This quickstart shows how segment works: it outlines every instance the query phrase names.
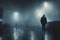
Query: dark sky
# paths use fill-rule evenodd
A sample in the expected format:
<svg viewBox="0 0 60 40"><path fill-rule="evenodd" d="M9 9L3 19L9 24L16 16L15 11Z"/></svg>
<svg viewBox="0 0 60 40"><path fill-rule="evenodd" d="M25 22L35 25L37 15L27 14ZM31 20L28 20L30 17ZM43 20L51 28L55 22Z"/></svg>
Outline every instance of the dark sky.
<svg viewBox="0 0 60 40"><path fill-rule="evenodd" d="M0 2L2 7L3 7L3 19L4 23L8 21L8 22L12 22L12 17L10 16L14 13L13 12L17 11L21 14L21 18L19 18L21 22L19 23L23 23L22 24L26 22L28 22L30 24L34 24L39 25L40 23L40 16L39 19L37 19L35 14L35 10L41 8L42 3L44 2L48 2L52 4L53 6L52 10L50 11L52 12L47 12L46 14L47 20L50 20L47 22L56 21L60 21L60 1L58 0L0 0L3 2ZM48 14L47 15L47 13L48 13Z"/></svg>

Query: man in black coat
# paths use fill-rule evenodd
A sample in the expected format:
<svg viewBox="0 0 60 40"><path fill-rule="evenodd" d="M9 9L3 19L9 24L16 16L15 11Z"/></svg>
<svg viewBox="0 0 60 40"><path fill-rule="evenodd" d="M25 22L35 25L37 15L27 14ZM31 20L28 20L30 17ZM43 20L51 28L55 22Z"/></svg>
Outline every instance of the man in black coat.
<svg viewBox="0 0 60 40"><path fill-rule="evenodd" d="M45 27L47 23L47 19L44 14L41 18L42 30L45 30Z"/></svg>
<svg viewBox="0 0 60 40"><path fill-rule="evenodd" d="M42 40L45 40L45 32L47 21L46 17L45 16L44 14L41 18L42 30L42 34L43 32L42 36Z"/></svg>

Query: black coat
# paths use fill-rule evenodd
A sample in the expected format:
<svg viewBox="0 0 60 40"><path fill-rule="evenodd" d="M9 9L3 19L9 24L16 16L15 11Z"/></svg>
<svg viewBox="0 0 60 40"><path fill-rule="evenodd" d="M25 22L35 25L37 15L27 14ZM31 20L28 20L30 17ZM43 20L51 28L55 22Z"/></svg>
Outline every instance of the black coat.
<svg viewBox="0 0 60 40"><path fill-rule="evenodd" d="M43 25L47 24L47 20L46 17L42 17L41 20L41 24Z"/></svg>

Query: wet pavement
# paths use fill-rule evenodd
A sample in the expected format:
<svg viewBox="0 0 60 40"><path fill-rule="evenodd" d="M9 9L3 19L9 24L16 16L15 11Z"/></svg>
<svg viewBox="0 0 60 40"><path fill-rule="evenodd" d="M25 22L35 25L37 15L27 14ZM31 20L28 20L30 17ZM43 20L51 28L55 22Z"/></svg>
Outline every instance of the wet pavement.
<svg viewBox="0 0 60 40"><path fill-rule="evenodd" d="M15 29L14 32L14 40L42 40L42 34L43 36L42 31L42 27L34 27L30 28L24 28L24 30L20 29ZM50 35L46 30L45 36L45 40L50 40L48 39L52 40L52 35Z"/></svg>

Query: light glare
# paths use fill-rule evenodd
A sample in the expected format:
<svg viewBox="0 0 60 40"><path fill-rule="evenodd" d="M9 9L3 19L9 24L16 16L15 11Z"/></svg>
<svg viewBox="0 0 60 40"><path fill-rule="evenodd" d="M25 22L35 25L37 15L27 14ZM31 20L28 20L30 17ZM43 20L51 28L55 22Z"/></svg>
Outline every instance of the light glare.
<svg viewBox="0 0 60 40"><path fill-rule="evenodd" d="M49 6L47 2L44 2L44 7L46 8L50 7Z"/></svg>
<svg viewBox="0 0 60 40"><path fill-rule="evenodd" d="M48 36L49 35L45 34L45 40L48 40Z"/></svg>
<svg viewBox="0 0 60 40"><path fill-rule="evenodd" d="M2 37L0 37L0 40L2 40Z"/></svg>
<svg viewBox="0 0 60 40"><path fill-rule="evenodd" d="M18 21L19 19L19 13L18 12L14 12L13 17L15 21Z"/></svg>
<svg viewBox="0 0 60 40"><path fill-rule="evenodd" d="M43 6L44 10L48 10L47 11L49 10L49 12L52 8L52 4L48 2L44 2Z"/></svg>
<svg viewBox="0 0 60 40"><path fill-rule="evenodd" d="M34 40L34 34L31 30L31 40Z"/></svg>
<svg viewBox="0 0 60 40"><path fill-rule="evenodd" d="M14 34L13 32L14 38L14 40L17 40L18 36L17 32L18 34L18 32L16 28L14 28Z"/></svg>
<svg viewBox="0 0 60 40"><path fill-rule="evenodd" d="M19 37L20 36L24 35L23 34L23 30L22 29L18 29L14 28L14 33L13 34L14 40L17 40Z"/></svg>
<svg viewBox="0 0 60 40"><path fill-rule="evenodd" d="M0 19L1 22L3 20L1 19Z"/></svg>
<svg viewBox="0 0 60 40"><path fill-rule="evenodd" d="M50 2L43 2L42 4L43 6L36 9L35 11L35 15L38 20L45 14L47 18L48 13L52 12L53 6ZM50 22L51 20L50 21L49 17L47 21Z"/></svg>

